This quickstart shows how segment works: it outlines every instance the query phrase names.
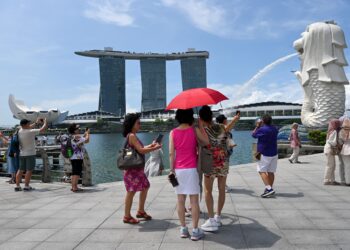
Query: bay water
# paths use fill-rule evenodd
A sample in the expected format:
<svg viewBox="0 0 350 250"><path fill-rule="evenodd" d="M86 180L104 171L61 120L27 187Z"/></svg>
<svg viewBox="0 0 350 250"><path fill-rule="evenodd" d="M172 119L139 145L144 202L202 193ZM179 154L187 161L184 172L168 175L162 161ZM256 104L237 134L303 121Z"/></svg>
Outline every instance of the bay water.
<svg viewBox="0 0 350 250"><path fill-rule="evenodd" d="M92 176L94 184L118 181L122 180L122 172L117 168L116 161L118 150L124 146L125 139L119 132L114 134L91 134L90 142L86 145L92 165ZM234 140L237 145L234 149L230 161L230 166L252 162L252 144L255 140L251 136L251 131L233 131L233 136ZM165 169L169 169L169 160L168 156L169 140L169 133L164 133L163 141L163 145L162 149L164 154L163 161L164 161ZM148 145L157 137L158 133L138 133L137 135L144 145ZM146 156L147 159L150 156Z"/></svg>

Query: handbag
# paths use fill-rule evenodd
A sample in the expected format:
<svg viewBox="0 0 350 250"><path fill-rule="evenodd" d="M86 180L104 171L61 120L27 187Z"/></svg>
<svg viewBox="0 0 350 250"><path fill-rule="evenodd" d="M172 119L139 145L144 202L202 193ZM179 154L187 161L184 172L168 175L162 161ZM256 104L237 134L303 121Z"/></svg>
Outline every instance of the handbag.
<svg viewBox="0 0 350 250"><path fill-rule="evenodd" d="M200 147L199 150L199 162L200 170L205 174L209 174L212 172L213 164L213 158L212 151L206 147Z"/></svg>
<svg viewBox="0 0 350 250"><path fill-rule="evenodd" d="M128 144L128 140L129 136L128 135L125 141L124 146L121 150L120 148L117 158L117 167L121 170L125 170L143 168L145 165L145 157L139 153L138 154L137 150L132 147L131 148Z"/></svg>
<svg viewBox="0 0 350 250"><path fill-rule="evenodd" d="M331 154L334 155L340 155L341 150L342 152L342 146L344 146L338 143L339 132L337 130L336 135L336 144L335 146L331 146Z"/></svg>

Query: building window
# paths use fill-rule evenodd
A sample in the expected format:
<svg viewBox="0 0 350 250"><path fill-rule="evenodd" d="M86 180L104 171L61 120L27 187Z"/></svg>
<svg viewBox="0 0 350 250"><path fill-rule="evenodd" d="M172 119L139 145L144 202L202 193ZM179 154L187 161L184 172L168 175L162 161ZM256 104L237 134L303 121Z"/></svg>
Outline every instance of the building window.
<svg viewBox="0 0 350 250"><path fill-rule="evenodd" d="M283 116L283 110L275 110L275 116Z"/></svg>
<svg viewBox="0 0 350 250"><path fill-rule="evenodd" d="M292 116L293 114L293 110L284 110L284 115L287 116Z"/></svg>
<svg viewBox="0 0 350 250"><path fill-rule="evenodd" d="M293 115L297 116L300 115L301 115L301 110L293 110Z"/></svg>
<svg viewBox="0 0 350 250"><path fill-rule="evenodd" d="M248 111L248 117L256 117L257 116L256 111Z"/></svg>

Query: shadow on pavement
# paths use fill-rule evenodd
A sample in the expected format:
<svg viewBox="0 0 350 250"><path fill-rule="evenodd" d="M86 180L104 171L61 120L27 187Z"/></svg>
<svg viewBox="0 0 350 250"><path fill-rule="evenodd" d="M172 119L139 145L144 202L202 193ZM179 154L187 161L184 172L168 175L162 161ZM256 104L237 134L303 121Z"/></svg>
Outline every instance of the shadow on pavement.
<svg viewBox="0 0 350 250"><path fill-rule="evenodd" d="M230 247L236 249L259 248L269 248L274 246L276 242L282 238L261 224L257 221L251 218L243 216L236 216L228 214L223 214L222 218L223 220L223 225L218 232L214 233L206 233L204 240L205 244L206 243L214 242L218 249L222 245Z"/></svg>

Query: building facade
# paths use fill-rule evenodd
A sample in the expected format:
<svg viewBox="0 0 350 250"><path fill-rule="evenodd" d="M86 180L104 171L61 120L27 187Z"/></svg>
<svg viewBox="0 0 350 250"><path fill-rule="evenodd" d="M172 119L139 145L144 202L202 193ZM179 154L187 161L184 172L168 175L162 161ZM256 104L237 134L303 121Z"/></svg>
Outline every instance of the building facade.
<svg viewBox="0 0 350 250"><path fill-rule="evenodd" d="M148 111L160 109L164 109L166 106L166 63L165 59L150 58L150 59L140 59L141 74L142 90L141 111Z"/></svg>
<svg viewBox="0 0 350 250"><path fill-rule="evenodd" d="M203 88L207 86L206 71L206 58L200 57L191 57L187 58L181 59L181 68L182 84L183 90L186 90L194 88Z"/></svg>
<svg viewBox="0 0 350 250"><path fill-rule="evenodd" d="M120 116L124 115L126 111L125 94L125 58L105 57L99 58L100 78L100 86L99 101L98 110L101 111L113 113Z"/></svg>

